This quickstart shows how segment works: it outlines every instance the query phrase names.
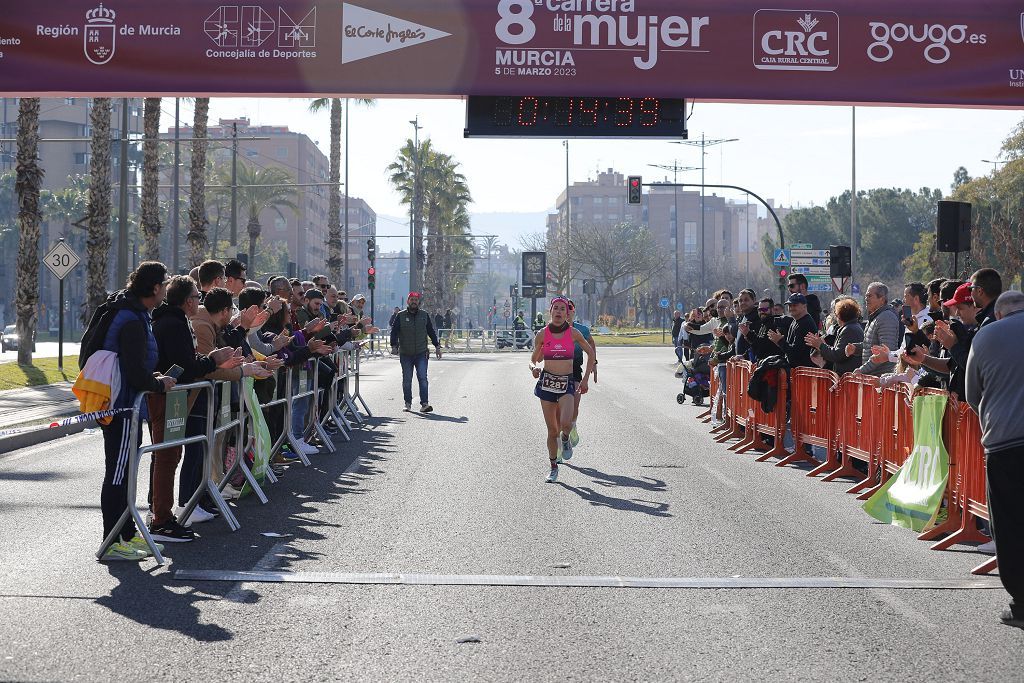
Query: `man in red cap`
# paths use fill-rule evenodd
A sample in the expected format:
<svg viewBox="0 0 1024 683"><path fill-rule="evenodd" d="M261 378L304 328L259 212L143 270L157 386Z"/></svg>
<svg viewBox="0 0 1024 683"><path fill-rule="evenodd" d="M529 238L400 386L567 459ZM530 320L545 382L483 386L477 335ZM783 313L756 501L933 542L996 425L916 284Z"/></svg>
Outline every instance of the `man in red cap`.
<svg viewBox="0 0 1024 683"><path fill-rule="evenodd" d="M957 288L952 299L941 302L951 313L950 321L935 321L934 338L943 346L939 356L929 356L923 346L916 346L906 352L907 361L916 366L922 365L937 372L949 375L949 391L962 400L965 395L965 372L972 341L977 328L976 316L978 311L972 295L972 285L966 282Z"/></svg>
<svg viewBox="0 0 1024 683"><path fill-rule="evenodd" d="M412 372L415 367L418 382L421 407L421 412L428 413L432 411L428 398L428 387L427 370L429 354L427 343L428 336L435 348L437 360L442 356L441 346L429 314L420 308L421 296L419 292L409 292L406 309L397 313L391 331L391 349L393 354L398 354L402 367L405 410L411 410L412 402Z"/></svg>

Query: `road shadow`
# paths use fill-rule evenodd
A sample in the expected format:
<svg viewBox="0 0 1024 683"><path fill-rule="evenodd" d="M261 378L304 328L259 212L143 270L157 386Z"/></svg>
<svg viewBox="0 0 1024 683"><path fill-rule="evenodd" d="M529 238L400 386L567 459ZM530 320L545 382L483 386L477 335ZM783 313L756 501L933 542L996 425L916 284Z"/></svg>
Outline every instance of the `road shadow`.
<svg viewBox="0 0 1024 683"><path fill-rule="evenodd" d="M665 481L647 477L635 478L623 475L608 474L594 468L576 466L565 462L563 466L573 470L585 476L593 478L596 484L607 487L629 487L654 492L663 492L667 490L667 485Z"/></svg>
<svg viewBox="0 0 1024 683"><path fill-rule="evenodd" d="M411 411L419 418L429 421L461 423L468 423L470 419L466 416L455 417L439 414L435 412L425 413Z"/></svg>
<svg viewBox="0 0 1024 683"><path fill-rule="evenodd" d="M576 494L593 506L606 507L617 510L642 513L655 517L669 518L675 516L668 512L669 504L639 499L627 500L603 495L588 487L575 487L562 482L558 482L563 488Z"/></svg>
<svg viewBox="0 0 1024 683"><path fill-rule="evenodd" d="M286 571L302 563L323 558L323 553L302 550L298 541L323 541L337 524L323 520L322 506L341 503L345 496L366 494L371 488L373 479L383 473L394 449L393 436L387 428L396 418L366 417L366 427L353 429L350 443L335 439L336 452L312 455L310 468L297 463L287 467L277 483L263 486L270 503L262 506L254 495L230 504L242 527L234 533L220 519L193 526L199 537L192 543L166 544L163 555L172 563L166 572L147 560L142 563L111 563L106 568L118 582L108 595L98 598L95 603L140 624L177 633L198 642L215 642L235 639L235 633L216 622L219 611L201 608L204 603L221 601L243 605L257 604L262 598L261 588L229 582L180 581L175 578L175 571L194 569L230 571L248 570L258 565L262 569ZM229 617L235 623L238 614Z"/></svg>

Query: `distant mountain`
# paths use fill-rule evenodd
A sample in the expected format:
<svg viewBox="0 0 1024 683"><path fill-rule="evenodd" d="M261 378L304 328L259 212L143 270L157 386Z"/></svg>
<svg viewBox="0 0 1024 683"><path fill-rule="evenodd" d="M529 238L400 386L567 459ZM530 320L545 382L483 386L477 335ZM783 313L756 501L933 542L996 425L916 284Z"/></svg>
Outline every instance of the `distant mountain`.
<svg viewBox="0 0 1024 683"><path fill-rule="evenodd" d="M519 239L520 235L545 231L548 212L498 212L496 213L475 213L470 215L472 232L476 235L498 235L498 242L517 249L522 248ZM381 235L397 235L408 234L408 216L401 217L378 215L377 232ZM382 250L408 249L408 240L400 238L379 239Z"/></svg>

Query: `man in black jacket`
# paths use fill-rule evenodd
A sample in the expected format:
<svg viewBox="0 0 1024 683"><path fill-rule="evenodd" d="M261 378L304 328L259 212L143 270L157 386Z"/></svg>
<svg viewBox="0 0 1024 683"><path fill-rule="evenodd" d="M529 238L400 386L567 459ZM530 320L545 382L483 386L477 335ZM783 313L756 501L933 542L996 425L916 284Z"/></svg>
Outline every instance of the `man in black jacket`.
<svg viewBox="0 0 1024 683"><path fill-rule="evenodd" d="M775 331L768 332L768 336L782 351L785 355L791 368L804 367L816 367L810 358L812 347L806 343L806 336L812 333L816 334L819 328L807 311L807 298L802 294L791 294L786 302L793 320L784 337L781 332Z"/></svg>
<svg viewBox="0 0 1024 683"><path fill-rule="evenodd" d="M996 302L1003 290L1003 286L1000 274L992 268L984 268L973 273L970 279L972 299L979 310L976 317L979 329L995 321L996 317L994 309Z"/></svg>
<svg viewBox="0 0 1024 683"><path fill-rule="evenodd" d="M165 303L153 312L153 333L157 343L158 353L157 369L164 374L175 364L182 369L177 381L182 384L193 383L219 368L226 369L237 368L245 360L240 356L235 356L232 347L218 348L208 356L197 353L195 335L190 320L198 311L200 295L193 280L187 276L174 276L167 287ZM181 446L152 452L151 477L152 519L150 530L155 540L166 542L186 542L194 539L194 533L177 522L173 515L174 487L175 473L181 457ZM151 394L147 397L150 414L150 430L153 444L164 441L166 396L162 394ZM205 416L202 420L190 419L186 420L186 436L200 435L205 427ZM193 391L189 398L189 413L198 394Z"/></svg>
<svg viewBox="0 0 1024 683"><path fill-rule="evenodd" d="M763 298L758 302L755 320L751 320L751 316L747 315L745 320L738 325L739 334L744 338L754 356L753 361L757 362L769 356L779 354L779 347L768 337L768 333L775 330L774 301L770 298Z"/></svg>

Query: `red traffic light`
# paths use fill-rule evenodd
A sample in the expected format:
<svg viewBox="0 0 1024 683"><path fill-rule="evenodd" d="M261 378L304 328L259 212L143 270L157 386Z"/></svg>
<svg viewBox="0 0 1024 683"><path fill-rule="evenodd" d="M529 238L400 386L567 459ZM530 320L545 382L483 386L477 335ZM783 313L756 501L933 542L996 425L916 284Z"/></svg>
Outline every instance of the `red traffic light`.
<svg viewBox="0 0 1024 683"><path fill-rule="evenodd" d="M781 268L779 272L779 277L783 278L787 277L788 273L788 272L785 268Z"/></svg>
<svg viewBox="0 0 1024 683"><path fill-rule="evenodd" d="M370 276L375 276L376 270L374 269L376 268L372 266L368 268L367 274Z"/></svg>
<svg viewBox="0 0 1024 683"><path fill-rule="evenodd" d="M640 183L640 180L636 178L632 178L634 179L631 179L631 184L633 188L639 187Z"/></svg>

